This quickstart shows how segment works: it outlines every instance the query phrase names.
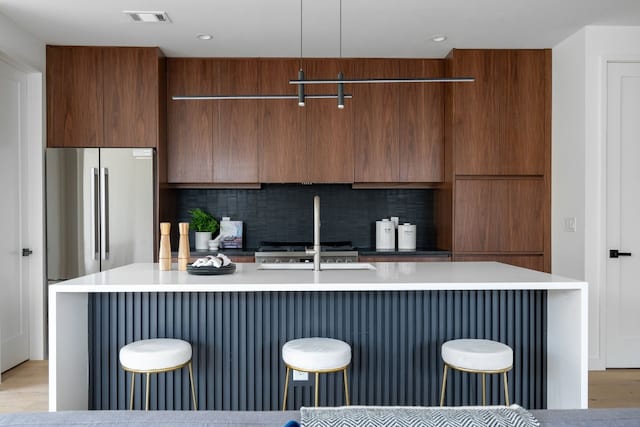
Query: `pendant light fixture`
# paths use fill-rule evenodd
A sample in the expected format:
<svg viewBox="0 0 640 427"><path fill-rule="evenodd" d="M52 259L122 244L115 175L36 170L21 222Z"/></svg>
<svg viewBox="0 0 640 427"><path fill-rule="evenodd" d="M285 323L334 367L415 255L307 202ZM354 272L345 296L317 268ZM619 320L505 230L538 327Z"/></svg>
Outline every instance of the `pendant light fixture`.
<svg viewBox="0 0 640 427"><path fill-rule="evenodd" d="M302 67L303 49L303 0L300 0L300 57L299 62L300 66L298 74L298 80L304 80L304 72ZM298 104L301 108L305 106L305 96L304 91L305 89L303 84L298 84Z"/></svg>
<svg viewBox="0 0 640 427"><path fill-rule="evenodd" d="M338 96L337 103L338 109L344 109L344 85L341 81L344 77L342 72L339 72L338 75L337 92ZM339 0L339 55L341 61L342 59L342 0Z"/></svg>

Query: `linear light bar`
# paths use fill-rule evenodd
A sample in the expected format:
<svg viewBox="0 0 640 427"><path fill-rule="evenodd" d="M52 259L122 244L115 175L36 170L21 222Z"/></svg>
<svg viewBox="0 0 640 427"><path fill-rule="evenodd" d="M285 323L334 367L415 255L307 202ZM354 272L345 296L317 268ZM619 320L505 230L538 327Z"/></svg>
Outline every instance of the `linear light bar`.
<svg viewBox="0 0 640 427"><path fill-rule="evenodd" d="M176 96L172 96L172 100L252 100L269 99L273 100L284 99L298 99L298 94L294 95L206 95L182 96L184 95ZM339 95L327 94L316 94L312 95L305 95L305 99L337 99ZM352 94L345 94L344 98L352 99Z"/></svg>
<svg viewBox="0 0 640 427"><path fill-rule="evenodd" d="M342 80L338 79L303 80L289 80L289 84L305 85L306 84L333 84L350 83L354 84L367 83L433 83L456 82L474 82L476 78L470 77L453 77L449 78L384 78L362 79L346 79Z"/></svg>

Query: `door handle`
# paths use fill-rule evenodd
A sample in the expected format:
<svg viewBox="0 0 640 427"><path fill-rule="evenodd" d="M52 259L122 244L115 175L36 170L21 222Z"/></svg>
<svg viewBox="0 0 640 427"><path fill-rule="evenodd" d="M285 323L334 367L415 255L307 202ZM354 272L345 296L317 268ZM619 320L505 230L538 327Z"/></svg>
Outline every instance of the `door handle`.
<svg viewBox="0 0 640 427"><path fill-rule="evenodd" d="M30 255L34 252L31 249L27 248L23 248L22 251L22 256L25 257Z"/></svg>
<svg viewBox="0 0 640 427"><path fill-rule="evenodd" d="M609 252L610 259L611 258L617 258L621 256L632 256L632 253L630 252L621 252L617 249L611 249Z"/></svg>
<svg viewBox="0 0 640 427"><path fill-rule="evenodd" d="M101 238L102 246L102 260L108 260L110 247L109 242L109 175L108 168L101 168L101 189L100 193L101 203L101 222L102 234Z"/></svg>
<svg viewBox="0 0 640 427"><path fill-rule="evenodd" d="M91 194L93 230L92 229L93 251L93 259L98 261L100 250L100 242L99 219L98 215L99 209L99 177L98 168L91 168Z"/></svg>

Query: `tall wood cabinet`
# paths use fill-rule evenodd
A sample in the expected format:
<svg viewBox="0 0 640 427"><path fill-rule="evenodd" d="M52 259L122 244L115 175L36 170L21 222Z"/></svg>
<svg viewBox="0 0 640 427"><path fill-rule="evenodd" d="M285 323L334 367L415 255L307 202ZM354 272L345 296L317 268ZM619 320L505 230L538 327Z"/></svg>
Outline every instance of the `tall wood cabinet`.
<svg viewBox="0 0 640 427"><path fill-rule="evenodd" d="M163 109L164 98L160 98L158 89L161 85L161 51L156 48L47 46L47 146L52 147L157 147L161 136L160 114Z"/></svg>
<svg viewBox="0 0 640 427"><path fill-rule="evenodd" d="M454 261L495 260L550 272L550 228L551 55L550 50L454 50L447 59L447 69L451 76L473 76L477 80L473 83L457 83L447 86L445 101L445 160L445 183L437 196L438 209L436 215L439 229L443 231L438 238L440 247L451 248Z"/></svg>

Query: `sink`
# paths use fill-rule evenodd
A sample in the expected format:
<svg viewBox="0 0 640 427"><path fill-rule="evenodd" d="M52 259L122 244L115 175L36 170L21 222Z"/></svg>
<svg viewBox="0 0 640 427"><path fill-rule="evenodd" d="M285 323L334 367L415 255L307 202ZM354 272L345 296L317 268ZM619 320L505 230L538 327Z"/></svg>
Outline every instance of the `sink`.
<svg viewBox="0 0 640 427"><path fill-rule="evenodd" d="M257 268L261 270L313 270L313 263L263 263ZM376 270L375 266L369 263L321 263L321 270Z"/></svg>

